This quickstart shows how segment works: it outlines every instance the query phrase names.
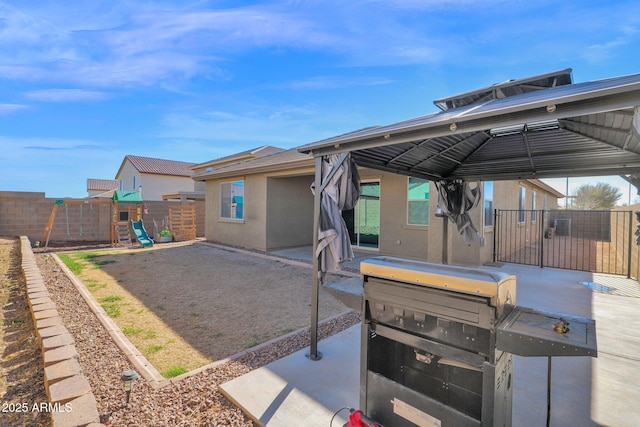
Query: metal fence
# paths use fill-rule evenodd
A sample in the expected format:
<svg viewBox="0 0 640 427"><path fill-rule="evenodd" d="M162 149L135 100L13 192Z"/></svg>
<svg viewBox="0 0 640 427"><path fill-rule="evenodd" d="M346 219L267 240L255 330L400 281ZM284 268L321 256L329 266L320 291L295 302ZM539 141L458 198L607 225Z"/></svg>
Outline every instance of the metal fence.
<svg viewBox="0 0 640 427"><path fill-rule="evenodd" d="M561 210L495 210L494 261L533 265L611 274L630 275L630 267L632 232L632 211L594 211Z"/></svg>

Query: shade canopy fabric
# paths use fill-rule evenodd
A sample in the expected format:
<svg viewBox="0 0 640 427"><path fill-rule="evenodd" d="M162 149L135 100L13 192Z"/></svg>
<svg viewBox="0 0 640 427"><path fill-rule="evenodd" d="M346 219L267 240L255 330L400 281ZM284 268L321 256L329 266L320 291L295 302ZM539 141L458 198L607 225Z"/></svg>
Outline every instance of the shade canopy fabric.
<svg viewBox="0 0 640 427"><path fill-rule="evenodd" d="M353 209L359 197L359 177L356 166L352 162L350 155L346 154L340 156L336 154L324 157L322 161L322 182L320 187L321 193L319 231L318 229L318 244L315 255L320 258L320 272L323 273L340 271L342 262L351 261L354 256L347 227L341 213L344 210ZM312 185L312 191L318 191L315 181Z"/></svg>
<svg viewBox="0 0 640 427"><path fill-rule="evenodd" d="M469 182L461 180L453 181L441 181L435 183L438 193L438 205L442 211L442 214L457 226L458 232L462 235L465 242L469 243L477 238L477 230L474 226L469 215L470 211L478 206L481 199L481 192L479 182L473 187Z"/></svg>

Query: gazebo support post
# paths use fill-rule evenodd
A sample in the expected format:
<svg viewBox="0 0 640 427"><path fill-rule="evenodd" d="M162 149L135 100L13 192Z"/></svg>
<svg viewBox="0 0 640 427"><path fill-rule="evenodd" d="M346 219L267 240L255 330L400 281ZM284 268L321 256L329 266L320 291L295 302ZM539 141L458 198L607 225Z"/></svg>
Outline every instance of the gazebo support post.
<svg viewBox="0 0 640 427"><path fill-rule="evenodd" d="M320 222L320 210L322 187L322 156L315 157L315 182L314 205L313 215L314 215L313 233L312 276L312 291L311 314L310 351L307 356L311 360L320 360L322 356L318 349L318 323L319 301L319 288L320 284L319 271L320 270L319 257L317 253L318 243L318 237Z"/></svg>

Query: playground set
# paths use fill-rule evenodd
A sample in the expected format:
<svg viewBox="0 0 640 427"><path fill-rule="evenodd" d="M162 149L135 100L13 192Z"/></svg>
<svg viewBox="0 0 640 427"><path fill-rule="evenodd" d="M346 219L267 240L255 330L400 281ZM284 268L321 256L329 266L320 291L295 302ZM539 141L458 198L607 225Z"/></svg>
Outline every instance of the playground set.
<svg viewBox="0 0 640 427"><path fill-rule="evenodd" d="M143 201L138 191L115 191L112 199L60 199L56 200L41 239L44 248L48 246L52 230L59 208L64 205L67 219L67 231L69 235L69 206L80 205L80 237L82 234L83 206L89 206L92 212L95 205L111 205L110 241L113 246L124 245L132 245L130 230L133 230L136 239L142 247L153 246L154 242L149 236L145 228L142 217L143 213Z"/></svg>

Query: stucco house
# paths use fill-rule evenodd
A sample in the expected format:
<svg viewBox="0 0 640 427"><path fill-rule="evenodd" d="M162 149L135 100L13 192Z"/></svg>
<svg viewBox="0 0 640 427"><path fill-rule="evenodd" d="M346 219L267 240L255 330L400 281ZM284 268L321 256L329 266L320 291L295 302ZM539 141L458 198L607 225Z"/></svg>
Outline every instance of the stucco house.
<svg viewBox="0 0 640 427"><path fill-rule="evenodd" d="M163 200L179 198L186 194L189 198L202 198L204 190L204 185L191 179L195 172L190 168L196 164L186 162L131 155L126 155L115 177L119 184L118 190L132 190L141 191L145 201Z"/></svg>
<svg viewBox="0 0 640 427"><path fill-rule="evenodd" d="M205 210L206 219L205 234L207 240L263 250L306 245L311 241L313 199L309 187L313 179L314 169L313 158L293 150L279 150L267 155L238 162L200 168L201 172L195 174L193 178L206 184Z"/></svg>
<svg viewBox="0 0 640 427"><path fill-rule="evenodd" d="M314 179L314 158L291 149L248 160L203 168L193 178L204 183L206 188L205 210L206 214L205 235L207 240L266 251L313 244L313 197L310 187ZM354 246L361 251L440 262L442 254L442 219L436 217L437 193L433 182L404 175L358 167L361 183L361 198L354 210L343 213ZM564 196L539 180L482 182L484 196L480 206L471 213L471 217L479 232L479 239L467 245L453 230L449 234L454 263L478 265L491 260L493 236L493 209L535 209L556 208L558 198Z"/></svg>

